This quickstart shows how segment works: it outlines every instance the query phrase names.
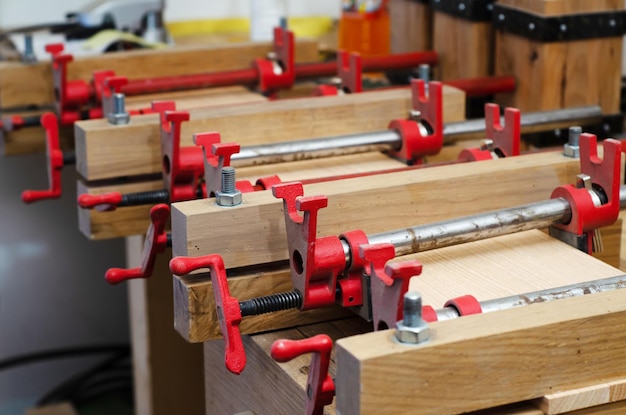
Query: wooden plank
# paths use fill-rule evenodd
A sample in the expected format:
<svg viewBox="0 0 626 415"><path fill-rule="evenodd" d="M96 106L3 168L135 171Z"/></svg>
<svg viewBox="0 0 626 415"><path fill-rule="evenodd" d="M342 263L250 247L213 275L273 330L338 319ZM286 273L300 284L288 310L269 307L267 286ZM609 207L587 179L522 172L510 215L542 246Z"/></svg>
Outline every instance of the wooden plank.
<svg viewBox="0 0 626 415"><path fill-rule="evenodd" d="M237 170L237 180L248 180L255 184L257 179L277 174L283 181L287 181L328 178L348 174L357 174L406 167L404 164L381 153L373 152L361 154L335 157L331 159L307 160L277 164L244 167ZM121 237L145 233L149 223L149 210L152 206L123 207L111 212L101 212L90 210L79 209L79 229L87 238L96 240ZM162 180L141 181L129 183L113 184L98 184L92 185L79 179L77 194L101 194L116 191L123 193L157 190L164 188Z"/></svg>
<svg viewBox="0 0 626 415"><path fill-rule="evenodd" d="M599 12L609 10L618 10L624 8L624 3L620 0L596 0L592 1L582 0L497 0L500 4L513 7L540 15L551 16L573 13L586 13Z"/></svg>
<svg viewBox="0 0 626 415"><path fill-rule="evenodd" d="M180 75L248 68L252 59L265 56L273 48L270 43L247 43L220 45L188 46L167 49L143 50L106 54L99 56L78 58L68 66L68 80L81 79L90 80L94 71L107 69L115 71L117 75L126 76L130 79ZM54 102L50 63L40 62L30 65L9 62L0 64L0 108L49 105ZM317 45L314 41L301 39L296 42L296 61L301 62L318 61Z"/></svg>
<svg viewBox="0 0 626 415"><path fill-rule="evenodd" d="M614 402L626 399L626 380L621 380L609 382L603 384L590 386L551 394L537 400L538 407L547 415L555 415L567 413L577 410Z"/></svg>
<svg viewBox="0 0 626 415"><path fill-rule="evenodd" d="M247 145L319 137L324 137L386 129L391 119L405 118L410 104L410 91L406 88L357 94L266 102L262 105L246 104L207 109L190 110L190 121L182 124L181 135L181 146L193 146L192 133L208 131L219 131L223 142L237 141L243 146ZM162 172L157 115L137 116L129 125L111 127L106 121L98 120L75 123L75 133L78 172L88 181L116 177L158 173ZM444 92L445 120L449 122L464 119L465 104L464 95L460 90L445 87Z"/></svg>
<svg viewBox="0 0 626 415"><path fill-rule="evenodd" d="M327 194L329 200L328 207L319 211L318 236L335 235L353 229L360 229L370 234L383 231L547 199L554 188L564 183L572 183L579 170L579 162L556 153L543 153L464 165L441 166L435 169L423 169L418 172L410 171L316 184L305 185L305 195ZM287 259L287 251L282 204L267 191L244 195L244 204L232 209L216 208L206 201L194 201L172 204L173 250L175 255L194 256L218 253L223 256L228 268L278 261ZM393 214L380 221L380 212L393 210Z"/></svg>
<svg viewBox="0 0 626 415"><path fill-rule="evenodd" d="M493 38L491 22L472 22L436 11L433 14L433 49L439 53L439 62L434 69L436 79L447 80L490 76L493 71Z"/></svg>
<svg viewBox="0 0 626 415"><path fill-rule="evenodd" d="M135 395L135 413L157 415L179 413L198 415L204 414L203 374L202 365L202 346L185 343L172 329L170 322L173 303L172 288L169 270L167 264L171 254L169 249L157 259L154 274L150 281L136 280L128 282L131 326L131 338L133 361ZM128 255L133 266L138 266L138 253Z"/></svg>
<svg viewBox="0 0 626 415"><path fill-rule="evenodd" d="M430 8L427 4L409 0L391 0L388 5L391 24L391 53L403 53L417 51L430 50L432 43L431 35L432 17L432 12Z"/></svg>
<svg viewBox="0 0 626 415"><path fill-rule="evenodd" d="M543 396L555 390L571 389L621 378L626 368L626 362L615 358L615 350L620 350L626 338L623 326L626 316L626 291L618 290L492 313L469 316L459 319L430 324L432 335L429 342L417 347L408 347L394 341L389 330L341 339L337 343L337 389L343 392L337 396L336 403L338 412L351 414L406 413L419 407L422 414L452 414L496 406Z"/></svg>
<svg viewBox="0 0 626 415"><path fill-rule="evenodd" d="M289 362L278 364L270 357L270 349L273 342L279 339L299 340L319 332L327 333L333 340L366 330L367 326L359 319L351 318L328 323L310 325L299 328L243 337L248 359L247 367L241 375L235 376L226 371L223 361L224 352L222 342L218 341L205 343L205 388L207 407L207 414L217 415L228 414L249 410L257 415L296 414L303 412L306 383L310 361L310 355L301 356ZM324 409L324 415L335 415L334 404ZM335 376L334 351L331 356L330 375Z"/></svg>

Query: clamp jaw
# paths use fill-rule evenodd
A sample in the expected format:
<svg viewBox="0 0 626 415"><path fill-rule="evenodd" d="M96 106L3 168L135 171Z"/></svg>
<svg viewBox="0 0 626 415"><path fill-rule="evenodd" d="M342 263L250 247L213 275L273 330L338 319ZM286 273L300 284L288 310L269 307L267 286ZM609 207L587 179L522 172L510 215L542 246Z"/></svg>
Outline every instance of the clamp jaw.
<svg viewBox="0 0 626 415"><path fill-rule="evenodd" d="M324 406L332 404L335 393L335 387L333 379L328 375L331 356L331 352L333 343L330 337L324 334L320 334L313 337L301 340L278 340L273 343L271 349L271 355L273 359L279 362L286 362L304 354L313 353L309 369L306 390L306 404L305 415L323 415Z"/></svg>
<svg viewBox="0 0 626 415"><path fill-rule="evenodd" d="M22 193L21 197L24 203L31 203L42 200L59 198L62 192L61 177L61 171L64 165L64 155L60 148L58 123L57 118L53 113L44 113L41 117L41 124L44 128L46 132L46 152L49 187L47 190L27 190Z"/></svg>
<svg viewBox="0 0 626 415"><path fill-rule="evenodd" d="M357 53L350 53L342 50L338 52L337 61L337 75L338 85L319 85L314 92L314 96L333 96L345 93L357 93L362 92L362 57Z"/></svg>
<svg viewBox="0 0 626 415"><path fill-rule="evenodd" d="M55 105L56 109L61 125L70 125L74 122L81 119L81 108L88 103L92 94L91 86L86 82L82 80L67 81L67 65L73 60L73 56L69 54L62 54L64 48L62 44L50 44L44 49L52 55L53 87L56 100Z"/></svg>
<svg viewBox="0 0 626 415"><path fill-rule="evenodd" d="M412 99L411 119L400 119L392 120L388 128L397 131L402 139L402 145L400 149L392 151L391 155L409 164L419 163L424 156L437 154L443 146L443 85L439 82L430 82L428 86L428 97L426 93L426 85L424 81L419 79L413 79L411 83Z"/></svg>
<svg viewBox="0 0 626 415"><path fill-rule="evenodd" d="M143 278L147 278L151 276L153 271L157 255L165 251L166 247L171 246L171 241L165 230L166 225L170 215L170 209L168 205L164 204L157 204L150 210L151 222L147 232L142 253L142 263L140 267L129 269L112 268L107 271L105 275L106 281L111 284L116 284L130 279Z"/></svg>
<svg viewBox="0 0 626 415"><path fill-rule="evenodd" d="M503 127L500 120L500 107L496 104L489 103L485 105L485 116L486 138L480 148L476 148L466 149L460 152L458 159L462 161L474 161L489 160L507 157L518 156L520 153L521 129L521 114L518 109L507 107L505 110L505 123Z"/></svg>
<svg viewBox="0 0 626 415"><path fill-rule="evenodd" d="M294 33L279 26L274 28L274 51L269 53L267 58L257 58L252 62L253 67L257 69L259 76L258 86L261 92L271 95L281 89L290 89L293 85L295 81L295 66Z"/></svg>
<svg viewBox="0 0 626 415"><path fill-rule="evenodd" d="M594 231L601 227L614 223L618 218L620 206L620 157L621 145L619 141L612 139L603 140L604 155L602 160L597 156L597 139L595 135L583 133L580 137L580 155L581 171L576 185L564 185L554 189L551 198L563 198L569 202L571 209L571 219L566 223L555 225L550 228L550 234L569 243L590 254L593 252L593 242Z"/></svg>

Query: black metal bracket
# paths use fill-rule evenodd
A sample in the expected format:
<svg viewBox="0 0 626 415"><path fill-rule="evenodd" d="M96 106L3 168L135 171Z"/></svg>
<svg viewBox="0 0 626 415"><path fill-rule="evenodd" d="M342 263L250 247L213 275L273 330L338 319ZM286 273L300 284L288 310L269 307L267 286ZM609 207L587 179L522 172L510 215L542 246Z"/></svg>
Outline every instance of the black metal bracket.
<svg viewBox="0 0 626 415"><path fill-rule="evenodd" d="M500 5L494 3L492 18L493 25L495 29L507 32L532 40L542 42L553 42L570 41L623 36L626 32L626 10L581 14L575 14L545 17Z"/></svg>
<svg viewBox="0 0 626 415"><path fill-rule="evenodd" d="M474 22L488 22L492 20L492 12L495 0L431 0L430 4L432 9L455 17Z"/></svg>

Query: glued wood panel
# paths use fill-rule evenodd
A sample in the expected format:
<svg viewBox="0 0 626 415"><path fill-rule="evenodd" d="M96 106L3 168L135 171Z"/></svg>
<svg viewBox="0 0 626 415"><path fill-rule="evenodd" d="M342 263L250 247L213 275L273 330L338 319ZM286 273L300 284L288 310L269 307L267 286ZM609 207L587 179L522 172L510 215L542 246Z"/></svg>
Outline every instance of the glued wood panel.
<svg viewBox="0 0 626 415"><path fill-rule="evenodd" d="M305 160L276 164L244 167L237 170L237 180L248 180L254 184L260 178L277 175L284 181L302 180L329 179L336 176L370 173L385 170L403 168L407 165L378 152L370 152L361 154L314 160ZM79 228L84 235L95 240L121 237L145 233L149 223L149 211L152 206L137 206L120 208L110 212L99 212L92 210L79 209ZM130 183L112 184L91 184L78 180L78 195L85 193L92 194L99 194L116 191L123 194L134 192L157 190L163 189L163 180L149 180Z"/></svg>
<svg viewBox="0 0 626 415"><path fill-rule="evenodd" d="M369 234L506 207L547 199L554 188L564 183L572 183L579 170L578 160L564 158L560 153L543 153L463 165L455 165L316 184L305 185L305 195L327 195L329 199L328 207L319 211L318 236L337 235L352 229L360 229ZM217 253L223 255L227 268L278 261L287 259L287 251L282 201L276 199L268 192L256 192L244 195L244 204L229 210L216 208L205 201L194 201L172 204L173 249L175 254L196 256ZM394 212L381 218L381 212Z"/></svg>
<svg viewBox="0 0 626 415"><path fill-rule="evenodd" d="M626 380L621 380L598 385L594 385L578 389L560 392L545 396L539 399L536 403L541 410L547 415L554 415L563 414L577 410L601 405L614 402L621 401L626 399Z"/></svg>
<svg viewBox="0 0 626 415"><path fill-rule="evenodd" d="M199 132L219 131L223 142L237 142L243 146L248 145L373 131L386 129L391 119L406 118L409 108L411 95L409 89L395 89L339 96L319 97L268 102L261 105L256 103L190 110L190 121L182 124L181 133L181 146L193 146L192 135ZM100 120L75 123L75 131L78 172L87 180L94 180L124 176L160 173L162 169L159 140L160 134L156 114L135 117L130 124L123 126L110 126L107 122ZM453 88L444 87L444 122L463 120L465 111L465 93Z"/></svg>
<svg viewBox="0 0 626 415"><path fill-rule="evenodd" d="M106 54L99 56L78 58L68 66L68 80L79 79L90 80L94 71L107 69L115 71L117 75L126 76L131 79L190 74L248 68L253 58L264 57L273 47L269 43L247 43L177 47L169 49L143 50ZM0 63L0 108L49 105L54 103L50 63L39 62L31 65L19 63ZM296 62L308 62L318 60L317 44L310 40L296 40Z"/></svg>

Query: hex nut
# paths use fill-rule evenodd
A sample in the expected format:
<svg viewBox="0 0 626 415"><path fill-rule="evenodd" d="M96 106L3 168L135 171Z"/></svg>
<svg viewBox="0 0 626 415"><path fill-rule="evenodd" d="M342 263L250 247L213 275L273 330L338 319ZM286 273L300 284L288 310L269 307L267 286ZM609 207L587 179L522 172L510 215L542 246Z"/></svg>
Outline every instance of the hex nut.
<svg viewBox="0 0 626 415"><path fill-rule="evenodd" d="M397 324L396 331L395 335L397 340L402 343L413 344L417 344L429 340L430 334L429 327L427 323L423 321L416 327L409 327L404 325L402 321L398 321Z"/></svg>
<svg viewBox="0 0 626 415"><path fill-rule="evenodd" d="M579 158L580 156L580 150L579 146L573 146L568 143L567 142L564 146L564 150L563 152L564 156L572 158Z"/></svg>
<svg viewBox="0 0 626 415"><path fill-rule="evenodd" d="M221 206L234 206L238 205L242 203L242 193L239 191L232 193L224 193L220 191L216 191L216 203Z"/></svg>
<svg viewBox="0 0 626 415"><path fill-rule="evenodd" d="M128 124L130 121L130 115L127 111L123 113L109 113L107 117L110 124L117 125Z"/></svg>

